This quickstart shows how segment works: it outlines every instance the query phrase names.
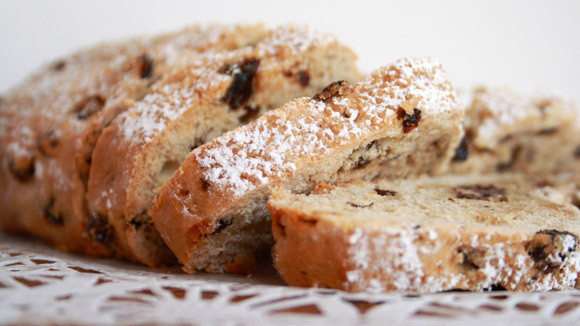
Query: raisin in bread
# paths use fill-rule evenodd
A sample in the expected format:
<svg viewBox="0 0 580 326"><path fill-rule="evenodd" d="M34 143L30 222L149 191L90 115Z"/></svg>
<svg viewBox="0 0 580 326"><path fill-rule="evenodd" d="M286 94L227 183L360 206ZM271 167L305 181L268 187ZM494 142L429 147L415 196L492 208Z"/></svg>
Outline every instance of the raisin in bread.
<svg viewBox="0 0 580 326"><path fill-rule="evenodd" d="M303 98L292 101L280 108L269 112L256 121L226 134L194 150L168 182L160 188L151 213L157 229L188 272L203 270L211 272L245 272L252 269L262 253L268 255L272 241L270 220L266 205L269 196L268 187L282 184L300 192L309 190L319 181L344 181L357 178L368 179L379 177L402 177L443 170L461 137L460 121L464 112L439 63L431 59L405 58L372 73L365 81L352 85L346 82L334 82L313 98Z"/></svg>
<svg viewBox="0 0 580 326"><path fill-rule="evenodd" d="M556 94L547 92L538 92L531 96L519 95L508 89L491 89L482 88L474 90L472 104L466 108L466 115L463 123L466 133L451 164L451 171L457 173L478 172L482 173L510 171L517 172L540 172L569 170L571 164L580 164L576 157L580 155L575 153L580 147L580 114L571 102Z"/></svg>
<svg viewBox="0 0 580 326"><path fill-rule="evenodd" d="M321 184L310 194L300 194L281 188L273 189L271 199L268 204L273 220L272 224L275 241L273 253L275 265L282 278L290 285L328 287L351 291L401 291L434 292L455 289L469 290L502 289L517 291L541 291L580 288L578 277L580 266L578 239L580 232L580 178L571 174L535 177L505 173L480 176L443 176L413 180L380 181L375 183L361 181L335 185Z"/></svg>
<svg viewBox="0 0 580 326"><path fill-rule="evenodd" d="M178 73L169 75L154 85L144 99L119 116L103 132L95 148L87 196L91 222L108 227L111 235L104 240L124 257L152 266L160 265L173 257L160 237L148 213L152 205L156 190L168 180L191 150L226 132L255 119L270 109L277 108L293 98L316 94L329 83L338 79L356 80L360 78L355 63L356 56L349 48L341 44L332 36L299 26L283 26L273 30L251 47L205 56L197 62L183 66Z"/></svg>
<svg viewBox="0 0 580 326"><path fill-rule="evenodd" d="M111 237L109 228L98 221L89 219L85 197L92 161L92 152L102 130L118 115L143 97L149 88L167 73L208 53L250 46L267 34L266 29L260 25L236 26L211 25L206 27L192 27L179 32L157 37L146 37L115 44L106 44L86 50L51 64L10 92L0 103L0 184L2 188L0 199L0 222L5 230L29 233L45 239L61 249L97 255L109 255L113 252L107 243Z"/></svg>

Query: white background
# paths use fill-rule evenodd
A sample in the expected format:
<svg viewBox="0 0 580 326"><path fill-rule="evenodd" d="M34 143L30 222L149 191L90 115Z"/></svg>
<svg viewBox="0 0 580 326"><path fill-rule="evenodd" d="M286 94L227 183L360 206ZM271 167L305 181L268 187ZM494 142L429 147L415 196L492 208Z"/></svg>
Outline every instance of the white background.
<svg viewBox="0 0 580 326"><path fill-rule="evenodd" d="M359 54L359 64L363 71L369 71L402 56L432 56L442 61L452 81L460 88L481 84L493 86L507 85L520 91L529 92L538 87L557 88L580 104L580 1L505 1L489 0L467 1L402 1L307 1L301 0L279 1L190 1L182 0L160 1L119 1L109 0L93 1L71 0L0 0L0 93L4 93L42 64L75 50L101 41L121 39L131 35L156 33L175 29L197 22L249 22L262 21L271 26L286 22L304 23L336 35Z"/></svg>

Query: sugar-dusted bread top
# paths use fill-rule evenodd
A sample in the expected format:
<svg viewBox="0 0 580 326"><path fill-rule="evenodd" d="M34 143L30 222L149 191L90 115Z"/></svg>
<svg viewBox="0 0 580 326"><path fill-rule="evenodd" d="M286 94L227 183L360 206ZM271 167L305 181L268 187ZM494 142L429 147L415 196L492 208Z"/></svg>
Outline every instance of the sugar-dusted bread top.
<svg viewBox="0 0 580 326"><path fill-rule="evenodd" d="M311 194L298 194L282 188L275 188L268 203L272 216L275 241L274 254L275 264L281 275L290 285L311 286L327 286L353 291L387 291L396 290L430 292L454 289L476 290L496 288L525 291L542 291L554 289L570 289L576 287L580 265L578 238L580 234L580 177L570 173L550 176L529 176L510 174L494 174L483 176L444 176L411 180L380 181L375 183L359 181L344 184L330 185L321 183Z"/></svg>
<svg viewBox="0 0 580 326"><path fill-rule="evenodd" d="M267 32L262 25L209 25L191 27L181 31L156 37L144 37L116 43L100 45L63 58L46 66L4 96L0 102L0 183L3 189L0 195L0 220L4 229L38 235L63 249L101 255L111 255L109 228L101 223L89 220L85 199L87 182L92 164L92 151L102 130L119 114L141 99L160 78L189 61L213 51L223 51L252 45Z"/></svg>
<svg viewBox="0 0 580 326"><path fill-rule="evenodd" d="M574 160L574 151L580 144L580 113L574 103L556 92L544 90L536 92L532 95L519 94L507 88L478 88L473 91L471 104L466 107L466 114L463 123L466 135L458 147L450 170L455 173L490 172L534 172L567 171Z"/></svg>
<svg viewBox="0 0 580 326"><path fill-rule="evenodd" d="M479 88L474 90L472 102L466 109L464 127L470 134L472 144L481 149L493 149L503 140L508 137L521 134L548 133L553 132L558 128L565 128L573 124L579 114L577 109L571 101L566 99L561 95L547 90L539 91L531 95L519 94L508 88Z"/></svg>
<svg viewBox="0 0 580 326"><path fill-rule="evenodd" d="M355 64L356 55L332 35L316 31L304 26L284 25L270 30L252 44L235 50L207 53L158 81L143 98L114 120L103 132L95 148L87 198L91 217L111 226L115 239L115 244L126 257L153 266L163 263L164 245L147 213L153 203L154 191L168 180L191 150L228 131L254 120L269 110L277 108L294 98L314 95L335 79L359 80L359 74Z"/></svg>
<svg viewBox="0 0 580 326"><path fill-rule="evenodd" d="M317 181L335 182L360 178L364 179L405 177L441 171L454 153L454 149L461 136L460 122L464 109L458 104L454 90L437 61L423 58L404 58L375 71L364 81L351 85L345 81L334 82L313 98L300 98L266 114L254 122L230 132L192 151L171 179L160 189L151 213L158 229L166 242L184 265L186 270L232 271L231 265L246 265L239 258L258 248L266 248L270 244L269 231L263 228L270 222L265 203L268 197L268 187L283 184L301 192L311 189Z"/></svg>

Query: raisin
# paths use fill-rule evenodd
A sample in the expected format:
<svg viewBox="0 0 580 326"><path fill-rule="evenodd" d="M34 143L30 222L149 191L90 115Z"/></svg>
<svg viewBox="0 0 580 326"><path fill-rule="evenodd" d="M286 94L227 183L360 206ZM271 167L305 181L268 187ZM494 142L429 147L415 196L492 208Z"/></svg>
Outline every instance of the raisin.
<svg viewBox="0 0 580 326"><path fill-rule="evenodd" d="M464 161L468 158L469 152L469 145L468 141L467 136L464 136L460 143L458 147L456 148L455 155L452 160L452 161L456 162L460 162Z"/></svg>
<svg viewBox="0 0 580 326"><path fill-rule="evenodd" d="M580 159L580 146L576 147L576 148L574 152L574 157L578 159Z"/></svg>
<svg viewBox="0 0 580 326"><path fill-rule="evenodd" d="M335 97L344 95L349 88L350 90L350 85L347 81L342 80L334 82L325 87L320 93L316 94L313 98L314 100L323 101L325 102L330 100Z"/></svg>
<svg viewBox="0 0 580 326"><path fill-rule="evenodd" d="M375 203L371 203L366 205L361 205L350 202L347 202L347 204L353 207L358 208L369 208L373 206L374 204Z"/></svg>
<svg viewBox="0 0 580 326"><path fill-rule="evenodd" d="M309 71L302 70L304 71L299 71L296 75L298 82L304 88L308 86L310 81L310 76L308 72Z"/></svg>
<svg viewBox="0 0 580 326"><path fill-rule="evenodd" d="M501 162L496 166L496 170L499 172L503 172L507 170L513 166L516 162L520 155L522 150L522 146L521 145L517 145L512 148L512 149L509 161L505 162Z"/></svg>
<svg viewBox="0 0 580 326"><path fill-rule="evenodd" d="M153 72L153 68L154 66L152 58L147 54L144 54L137 58L137 59L135 63L135 68L137 72L138 75L143 79L151 77Z"/></svg>
<svg viewBox="0 0 580 326"><path fill-rule="evenodd" d="M507 289L505 287L498 283L494 284L493 283L489 289L491 291L507 291Z"/></svg>
<svg viewBox="0 0 580 326"><path fill-rule="evenodd" d="M378 195L383 196L395 196L396 194L396 192L395 191L385 190L379 188L375 188L374 190Z"/></svg>
<svg viewBox="0 0 580 326"><path fill-rule="evenodd" d="M541 130L537 132L537 135L543 136L555 134L558 130L555 126L554 128L544 129Z"/></svg>
<svg viewBox="0 0 580 326"><path fill-rule="evenodd" d="M478 269L485 264L485 255L486 253L484 249L481 249L461 246L458 251L462 254L462 264L466 270L471 270Z"/></svg>
<svg viewBox="0 0 580 326"><path fill-rule="evenodd" d="M403 108L399 108L397 111L397 119L402 120L403 120L403 131L404 133L408 133L417 127L421 119L421 110L420 110L416 108L413 109L413 114L407 114L405 110Z"/></svg>
<svg viewBox="0 0 580 326"><path fill-rule="evenodd" d="M566 261L570 254L576 250L577 242L577 236L567 231L549 230L542 230L537 232L529 242L525 246L529 255L535 262L535 266L542 271L552 269L560 268Z"/></svg>
<svg viewBox="0 0 580 326"><path fill-rule="evenodd" d="M256 105L246 105L244 108L244 113L242 113L238 119L242 124L246 124L256 119L259 115L260 111L260 107Z"/></svg>
<svg viewBox="0 0 580 326"><path fill-rule="evenodd" d="M66 65L66 61L62 60L60 60L56 62L51 66L53 70L59 72L65 69Z"/></svg>
<svg viewBox="0 0 580 326"><path fill-rule="evenodd" d="M553 183L549 180L546 178L544 178L535 185L539 188L550 187L554 186L553 185Z"/></svg>
<svg viewBox="0 0 580 326"><path fill-rule="evenodd" d="M54 209L55 199L51 198L48 204L44 207L43 212L43 216L46 221L52 224L57 225L62 225L64 222L63 216L60 214L56 213Z"/></svg>
<svg viewBox="0 0 580 326"><path fill-rule="evenodd" d="M486 186L482 185L466 185L455 188L456 196L458 198L467 199L471 199L489 201L495 197L497 197L497 201L504 202L508 200L505 194L505 189L496 187L490 184Z"/></svg>
<svg viewBox="0 0 580 326"><path fill-rule="evenodd" d="M353 164L353 168L354 170L361 169L365 167L372 162L371 161L371 160L363 158L364 157L359 157L355 163Z"/></svg>
<svg viewBox="0 0 580 326"><path fill-rule="evenodd" d="M319 222L317 221L319 220L315 219L299 218L298 220L299 222L313 226L314 226Z"/></svg>
<svg viewBox="0 0 580 326"><path fill-rule="evenodd" d="M40 138L37 144L38 149L40 153L46 156L53 156L57 147L58 147L59 143L58 130L53 129Z"/></svg>
<svg viewBox="0 0 580 326"><path fill-rule="evenodd" d="M211 234L215 234L219 233L224 230L227 226L231 225L234 222L230 219L226 219L222 218L217 221L217 225L214 230Z"/></svg>
<svg viewBox="0 0 580 326"><path fill-rule="evenodd" d="M206 193L209 189L211 185L210 182L209 182L203 178L199 178L201 179L198 181L200 181L202 190L206 191Z"/></svg>
<svg viewBox="0 0 580 326"><path fill-rule="evenodd" d="M96 95L97 96L91 96L86 98L75 106L73 110L76 114L77 118L80 120L85 120L94 114L102 110L106 101L100 96Z"/></svg>
<svg viewBox="0 0 580 326"><path fill-rule="evenodd" d="M112 227L104 217L97 213L92 212L90 215L87 224L87 228L89 237L93 240L100 243L104 244L108 246L112 246L114 239L114 231Z"/></svg>
<svg viewBox="0 0 580 326"><path fill-rule="evenodd" d="M10 160L8 162L9 168L12 174L18 181L23 182L28 182L34 177L35 173L35 162L34 157L20 157L14 161Z"/></svg>
<svg viewBox="0 0 580 326"><path fill-rule="evenodd" d="M236 109L246 103L253 93L253 81L259 65L260 61L254 58L250 58L243 61L242 63L227 67L227 73L233 76L233 80L225 95L221 99L221 101L228 104L231 109ZM219 72L223 71L224 68Z"/></svg>
<svg viewBox="0 0 580 326"><path fill-rule="evenodd" d="M138 230L142 227L146 225L151 224L151 219L147 213L143 213L131 219L129 223L136 229L134 230Z"/></svg>

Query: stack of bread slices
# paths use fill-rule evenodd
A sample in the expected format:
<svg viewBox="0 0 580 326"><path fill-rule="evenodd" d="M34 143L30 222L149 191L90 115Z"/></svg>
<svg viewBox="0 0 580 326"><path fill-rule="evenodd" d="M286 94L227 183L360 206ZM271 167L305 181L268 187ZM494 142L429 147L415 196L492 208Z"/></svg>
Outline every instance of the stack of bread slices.
<svg viewBox="0 0 580 326"><path fill-rule="evenodd" d="M403 58L380 68L363 79L355 67L356 54L329 35L293 25L269 29L261 25L196 26L171 34L94 47L49 65L0 100L0 221L4 230L37 235L63 250L125 259L155 267L179 262L185 271L249 273L272 258L282 278L290 285L330 287L350 291L401 291L434 292L454 289L540 291L580 287L580 245L580 112L561 96L544 92L525 97L504 89L477 89L465 109L439 63L430 58Z"/></svg>

